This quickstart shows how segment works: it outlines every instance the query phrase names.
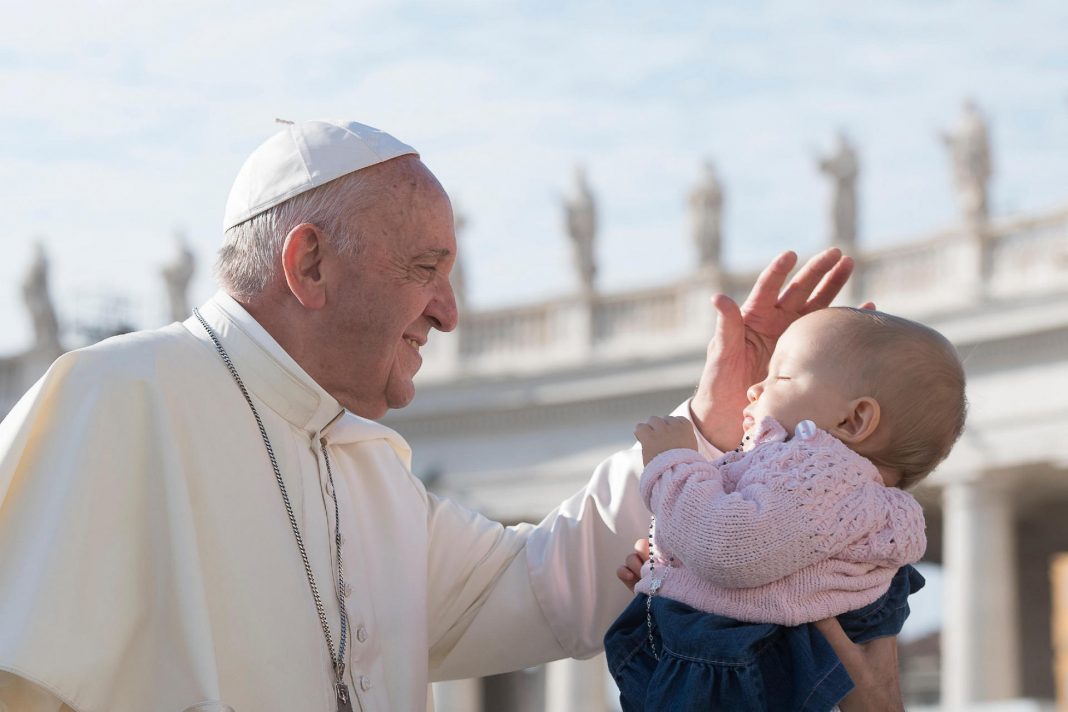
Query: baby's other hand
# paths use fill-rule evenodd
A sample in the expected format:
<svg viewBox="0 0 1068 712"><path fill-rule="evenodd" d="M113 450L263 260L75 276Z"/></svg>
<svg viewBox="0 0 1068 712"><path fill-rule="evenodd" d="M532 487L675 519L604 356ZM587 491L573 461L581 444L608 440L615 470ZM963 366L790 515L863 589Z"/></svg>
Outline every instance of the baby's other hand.
<svg viewBox="0 0 1068 712"><path fill-rule="evenodd" d="M654 416L644 423L637 424L634 434L642 446L643 461L646 466L657 455L669 450L680 448L697 449L697 441L693 431L693 425L688 419L676 416L669 416L665 418Z"/></svg>

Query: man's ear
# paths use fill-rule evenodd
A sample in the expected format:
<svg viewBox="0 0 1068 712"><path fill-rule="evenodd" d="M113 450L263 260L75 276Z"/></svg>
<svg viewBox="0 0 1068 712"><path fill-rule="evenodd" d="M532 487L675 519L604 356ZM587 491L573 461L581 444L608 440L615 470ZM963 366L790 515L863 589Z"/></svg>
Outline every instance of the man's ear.
<svg viewBox="0 0 1068 712"><path fill-rule="evenodd" d="M308 309L321 309L326 303L326 286L322 267L325 256L325 237L318 227L309 223L303 223L293 228L286 236L282 250L282 267L289 290L302 306Z"/></svg>
<svg viewBox="0 0 1068 712"><path fill-rule="evenodd" d="M865 396L854 400L849 403L844 417L834 428L833 434L845 443L855 445L860 443L869 438L875 431L880 423L881 411L879 403L873 397Z"/></svg>

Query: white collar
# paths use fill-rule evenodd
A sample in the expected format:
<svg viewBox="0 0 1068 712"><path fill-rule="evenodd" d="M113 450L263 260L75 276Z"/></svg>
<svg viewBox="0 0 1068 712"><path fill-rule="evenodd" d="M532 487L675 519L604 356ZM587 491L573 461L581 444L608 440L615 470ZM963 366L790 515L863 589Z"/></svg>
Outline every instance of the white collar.
<svg viewBox="0 0 1068 712"><path fill-rule="evenodd" d="M390 428L345 410L335 398L325 391L239 303L223 291L219 291L200 308L201 314L216 333L247 387L280 416L313 438L324 436L329 429L331 442L346 443L376 439L386 439L407 466L410 462L410 448L401 436ZM214 345L196 317L192 316L183 324L194 336L215 350Z"/></svg>

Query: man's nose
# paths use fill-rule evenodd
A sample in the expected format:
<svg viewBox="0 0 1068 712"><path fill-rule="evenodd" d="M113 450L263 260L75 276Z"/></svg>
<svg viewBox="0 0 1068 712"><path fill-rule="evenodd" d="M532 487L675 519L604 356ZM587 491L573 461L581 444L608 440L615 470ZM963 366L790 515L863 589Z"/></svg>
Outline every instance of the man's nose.
<svg viewBox="0 0 1068 712"><path fill-rule="evenodd" d="M444 282L444 286L432 300L428 306L426 313L435 328L443 332L449 332L456 328L459 319L457 302L451 285L447 279Z"/></svg>

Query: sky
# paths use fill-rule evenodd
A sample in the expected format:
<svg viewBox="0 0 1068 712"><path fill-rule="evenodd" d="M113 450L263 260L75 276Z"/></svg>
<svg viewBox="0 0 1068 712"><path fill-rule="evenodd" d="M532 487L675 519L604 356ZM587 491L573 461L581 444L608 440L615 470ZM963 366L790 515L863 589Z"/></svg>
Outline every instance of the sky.
<svg viewBox="0 0 1068 712"><path fill-rule="evenodd" d="M597 249L602 290L611 292L665 283L688 272L695 262L686 200L706 159L714 160L726 186L724 262L734 268L755 267L783 248L812 253L827 241L829 186L814 166L839 129L847 130L860 150L861 243L874 246L912 239L954 222L957 212L941 132L954 126L964 97L974 97L989 118L995 155L992 204L996 216L1050 210L1068 201L1068 2L750 2L744 3L514 2L482 0L334 3L156 3L104 0L92 3L23 2L7 9L0 30L0 208L4 223L0 286L0 355L18 352L33 339L19 288L38 240L50 254L52 290L70 344L83 324L122 316L141 328L167 321L160 269L176 252L175 233L184 232L199 261L190 297L197 303L215 291L211 271L228 187L247 154L278 129L273 119L349 118L381 128L417 147L469 221L460 242L472 307L483 308L535 301L575 289L562 206L577 164L585 166L601 213Z"/></svg>

